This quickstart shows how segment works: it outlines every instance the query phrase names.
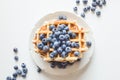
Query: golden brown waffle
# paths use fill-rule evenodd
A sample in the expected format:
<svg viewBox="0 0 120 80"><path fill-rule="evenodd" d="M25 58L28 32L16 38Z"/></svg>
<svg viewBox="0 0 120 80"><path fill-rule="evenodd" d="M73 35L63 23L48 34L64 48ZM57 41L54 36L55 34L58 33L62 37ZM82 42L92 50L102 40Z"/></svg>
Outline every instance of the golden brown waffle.
<svg viewBox="0 0 120 80"><path fill-rule="evenodd" d="M82 58L83 56L83 51L84 53L87 49L85 38L85 29L83 27L79 27L76 23L77 22L66 20L54 20L56 21L51 21L46 23L42 26L40 26L40 28L36 31L33 41L34 46L34 50L37 54L38 52L44 60L50 62L48 61L52 61L67 62L65 61L73 62L77 60L78 59ZM79 48L72 48L72 50L68 55L67 57L63 58L58 54L56 57L52 58L49 57L51 51L52 53L53 49L51 47L49 51L49 53L48 51L46 55L42 50L38 49L37 44L41 42L41 40L39 40L39 35L42 33L46 34L46 38L48 38L50 33L51 33L53 32L49 30L49 26L52 24L56 26L56 27L61 24L65 24L68 25L70 31L74 32L75 34L76 32L77 37L74 39L70 39L70 41L78 42L80 46ZM78 56L74 56L74 51L79 51L80 53L80 55ZM46 44L49 45L49 44L50 43Z"/></svg>

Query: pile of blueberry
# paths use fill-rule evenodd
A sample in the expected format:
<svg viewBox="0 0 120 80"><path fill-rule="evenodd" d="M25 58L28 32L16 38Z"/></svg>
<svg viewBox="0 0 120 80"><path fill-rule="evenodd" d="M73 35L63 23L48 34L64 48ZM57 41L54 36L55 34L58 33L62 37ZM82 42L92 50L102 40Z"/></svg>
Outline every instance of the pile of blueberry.
<svg viewBox="0 0 120 80"><path fill-rule="evenodd" d="M83 12L79 15L81 15L81 17L85 18L85 13L86 13L91 10L91 12L96 13L97 16L100 16L101 15L101 11L97 10L96 12L97 7L101 8L106 5L106 0L92 0L92 1L91 5L86 5L88 4L88 0L82 0L82 1L85 6L83 9ZM73 9L75 13L76 12L78 11L78 7L74 7ZM80 4L80 0L76 0L76 3L77 5Z"/></svg>

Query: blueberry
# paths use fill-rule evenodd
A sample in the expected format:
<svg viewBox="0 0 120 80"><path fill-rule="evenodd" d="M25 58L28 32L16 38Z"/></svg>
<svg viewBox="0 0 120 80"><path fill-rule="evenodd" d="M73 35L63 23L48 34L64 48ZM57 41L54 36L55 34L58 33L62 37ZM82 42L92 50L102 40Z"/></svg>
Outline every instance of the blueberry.
<svg viewBox="0 0 120 80"><path fill-rule="evenodd" d="M28 69L26 68L24 68L22 69L23 73L27 73L28 71Z"/></svg>
<svg viewBox="0 0 120 80"><path fill-rule="evenodd" d="M76 0L76 4L79 4L80 2L80 0Z"/></svg>
<svg viewBox="0 0 120 80"><path fill-rule="evenodd" d="M60 20L67 20L67 17L62 15L61 15L57 18Z"/></svg>
<svg viewBox="0 0 120 80"><path fill-rule="evenodd" d="M77 7L75 7L72 9L76 12L77 11Z"/></svg>
<svg viewBox="0 0 120 80"><path fill-rule="evenodd" d="M106 0L103 0L102 4L105 5L106 5Z"/></svg>
<svg viewBox="0 0 120 80"><path fill-rule="evenodd" d="M78 48L79 48L79 43L75 43L75 47Z"/></svg>
<svg viewBox="0 0 120 80"><path fill-rule="evenodd" d="M93 12L97 9L95 7L91 7L91 11Z"/></svg>
<svg viewBox="0 0 120 80"><path fill-rule="evenodd" d="M55 28L53 28L52 31L53 33L58 30Z"/></svg>
<svg viewBox="0 0 120 80"><path fill-rule="evenodd" d="M76 34L74 33L73 32L71 38L76 38Z"/></svg>
<svg viewBox="0 0 120 80"><path fill-rule="evenodd" d="M87 4L88 2L88 0L83 0L83 4Z"/></svg>
<svg viewBox="0 0 120 80"><path fill-rule="evenodd" d="M15 64L14 69L17 70L18 68L17 64L16 66Z"/></svg>
<svg viewBox="0 0 120 80"><path fill-rule="evenodd" d="M68 63L67 62L63 62L62 63L61 62L62 68L66 68L66 67Z"/></svg>
<svg viewBox="0 0 120 80"><path fill-rule="evenodd" d="M71 52L71 48L70 47L66 47L65 51L68 53Z"/></svg>
<svg viewBox="0 0 120 80"><path fill-rule="evenodd" d="M55 28L55 24L54 26L53 24L49 26L49 30L53 30L51 29Z"/></svg>
<svg viewBox="0 0 120 80"><path fill-rule="evenodd" d="M54 43L54 47L59 47L59 45L60 45L58 41L55 41Z"/></svg>
<svg viewBox="0 0 120 80"><path fill-rule="evenodd" d="M61 44L65 44L66 42L67 41L62 41Z"/></svg>
<svg viewBox="0 0 120 80"><path fill-rule="evenodd" d="M69 27L67 25L64 29L64 30L69 31Z"/></svg>
<svg viewBox="0 0 120 80"><path fill-rule="evenodd" d="M5 78L7 79L5 80L11 80L11 77L9 76Z"/></svg>
<svg viewBox="0 0 120 80"><path fill-rule="evenodd" d="M64 35L60 35L59 38L59 40L63 41L65 38L65 36Z"/></svg>
<svg viewBox="0 0 120 80"><path fill-rule="evenodd" d="M26 78L26 73L21 72L23 73L20 75L24 78Z"/></svg>
<svg viewBox="0 0 120 80"><path fill-rule="evenodd" d="M61 49L65 49L66 47L66 45L64 43L61 47L63 48Z"/></svg>
<svg viewBox="0 0 120 80"><path fill-rule="evenodd" d="M102 4L101 2L98 6L102 8Z"/></svg>
<svg viewBox="0 0 120 80"><path fill-rule="evenodd" d="M96 2L96 0L91 0L94 2Z"/></svg>
<svg viewBox="0 0 120 80"><path fill-rule="evenodd" d="M62 30L62 34L65 35L67 33L66 30Z"/></svg>
<svg viewBox="0 0 120 80"><path fill-rule="evenodd" d="M101 15L101 12L100 11L96 11L96 15L99 16Z"/></svg>
<svg viewBox="0 0 120 80"><path fill-rule="evenodd" d="M89 6L85 7L88 9L86 10L90 10L91 7Z"/></svg>
<svg viewBox="0 0 120 80"><path fill-rule="evenodd" d="M75 42L72 42L71 45L72 48L76 47L75 46Z"/></svg>
<svg viewBox="0 0 120 80"><path fill-rule="evenodd" d="M15 80L17 79L13 77L11 80Z"/></svg>
<svg viewBox="0 0 120 80"><path fill-rule="evenodd" d="M54 58L54 53L52 53L54 52L50 53L49 57L50 55L50 58Z"/></svg>
<svg viewBox="0 0 120 80"><path fill-rule="evenodd" d="M57 31L54 33L56 37L60 35L60 31Z"/></svg>
<svg viewBox="0 0 120 80"><path fill-rule="evenodd" d="M80 54L80 52L76 51L74 53L75 56L79 56Z"/></svg>
<svg viewBox="0 0 120 80"><path fill-rule="evenodd" d="M62 53L62 48L60 46L57 50L58 53Z"/></svg>
<svg viewBox="0 0 120 80"><path fill-rule="evenodd" d="M60 31L64 29L65 26L66 25L62 24L58 26L58 30Z"/></svg>
<svg viewBox="0 0 120 80"><path fill-rule="evenodd" d="M21 75L22 71L19 69L15 71L18 73L16 74Z"/></svg>
<svg viewBox="0 0 120 80"><path fill-rule="evenodd" d="M65 36L65 40L69 40L70 38L70 37L67 33Z"/></svg>
<svg viewBox="0 0 120 80"><path fill-rule="evenodd" d="M66 41L66 45L69 46L71 45L71 42L70 41Z"/></svg>
<svg viewBox="0 0 120 80"><path fill-rule="evenodd" d="M87 47L91 47L92 43L89 41L86 42Z"/></svg>
<svg viewBox="0 0 120 80"><path fill-rule="evenodd" d="M47 38L48 42L52 42L52 38L50 37Z"/></svg>
<svg viewBox="0 0 120 80"><path fill-rule="evenodd" d="M81 13L81 17L84 18L85 18L85 13Z"/></svg>
<svg viewBox="0 0 120 80"><path fill-rule="evenodd" d="M62 68L61 62L58 62L57 64L58 68Z"/></svg>
<svg viewBox="0 0 120 80"><path fill-rule="evenodd" d="M37 66L37 72L39 73L43 70L41 68Z"/></svg>
<svg viewBox="0 0 120 80"><path fill-rule="evenodd" d="M99 0L97 0L96 3L98 5L99 5L101 1Z"/></svg>
<svg viewBox="0 0 120 80"><path fill-rule="evenodd" d="M92 5L94 7L98 6L97 5L96 2L93 2Z"/></svg>
<svg viewBox="0 0 120 80"><path fill-rule="evenodd" d="M56 37L55 39L54 37L52 40L53 43L57 41Z"/></svg>
<svg viewBox="0 0 120 80"><path fill-rule="evenodd" d="M24 63L22 63L21 66L22 68L26 68L26 64Z"/></svg>
<svg viewBox="0 0 120 80"><path fill-rule="evenodd" d="M86 7L82 9L84 10L82 11L87 12L87 8Z"/></svg>
<svg viewBox="0 0 120 80"><path fill-rule="evenodd" d="M53 43L50 43L49 47L52 48L53 47Z"/></svg>
<svg viewBox="0 0 120 80"><path fill-rule="evenodd" d="M16 53L18 52L18 49L17 48L13 48L13 52Z"/></svg>
<svg viewBox="0 0 120 80"><path fill-rule="evenodd" d="M12 74L15 79L17 77L17 73L16 72Z"/></svg>
<svg viewBox="0 0 120 80"><path fill-rule="evenodd" d="M47 38L43 38L42 41L43 44L47 44L48 41Z"/></svg>
<svg viewBox="0 0 120 80"><path fill-rule="evenodd" d="M38 49L43 49L44 44L42 43L40 43L37 45Z"/></svg>
<svg viewBox="0 0 120 80"><path fill-rule="evenodd" d="M56 64L56 62L51 62L51 65L50 63L51 68L55 68Z"/></svg>
<svg viewBox="0 0 120 80"><path fill-rule="evenodd" d="M19 59L18 56L15 56L14 59L16 61L20 60Z"/></svg>
<svg viewBox="0 0 120 80"><path fill-rule="evenodd" d="M49 51L49 47L48 46L44 46L43 49L44 53L45 52Z"/></svg>
<svg viewBox="0 0 120 80"><path fill-rule="evenodd" d="M72 31L68 31L69 36L71 36L72 35Z"/></svg>
<svg viewBox="0 0 120 80"><path fill-rule="evenodd" d="M45 34L40 34L40 36L39 37L41 41L44 37L45 39Z"/></svg>

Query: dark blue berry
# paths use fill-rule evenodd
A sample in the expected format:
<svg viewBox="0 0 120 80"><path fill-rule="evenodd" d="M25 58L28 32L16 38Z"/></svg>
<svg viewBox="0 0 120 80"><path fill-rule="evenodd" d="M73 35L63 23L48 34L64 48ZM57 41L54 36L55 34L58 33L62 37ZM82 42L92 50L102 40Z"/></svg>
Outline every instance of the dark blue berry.
<svg viewBox="0 0 120 80"><path fill-rule="evenodd" d="M91 11L93 12L97 9L95 7L91 7Z"/></svg>
<svg viewBox="0 0 120 80"><path fill-rule="evenodd" d="M75 47L78 48L79 48L79 43L75 43Z"/></svg>
<svg viewBox="0 0 120 80"><path fill-rule="evenodd" d="M57 64L58 68L62 68L61 62L58 62Z"/></svg>
<svg viewBox="0 0 120 80"><path fill-rule="evenodd" d="M52 40L53 43L57 41L56 37L55 39L54 37Z"/></svg>
<svg viewBox="0 0 120 80"><path fill-rule="evenodd" d="M85 7L88 9L86 10L90 10L91 7L89 6Z"/></svg>
<svg viewBox="0 0 120 80"><path fill-rule="evenodd" d="M85 18L85 13L81 13L81 17Z"/></svg>
<svg viewBox="0 0 120 80"><path fill-rule="evenodd" d="M52 48L53 47L53 43L50 43L49 47Z"/></svg>
<svg viewBox="0 0 120 80"><path fill-rule="evenodd" d="M43 49L44 44L42 43L40 43L37 45L38 49Z"/></svg>
<svg viewBox="0 0 120 80"><path fill-rule="evenodd" d="M60 46L57 50L58 53L62 53L62 48Z"/></svg>
<svg viewBox="0 0 120 80"><path fill-rule="evenodd" d="M27 73L28 71L28 69L26 68L24 68L22 69L23 73Z"/></svg>
<svg viewBox="0 0 120 80"><path fill-rule="evenodd" d="M57 41L54 42L54 47L59 47L60 43Z"/></svg>
<svg viewBox="0 0 120 80"><path fill-rule="evenodd" d="M61 49L65 49L66 47L66 45L64 43L61 47L63 48Z"/></svg>
<svg viewBox="0 0 120 80"><path fill-rule="evenodd" d="M71 36L73 32L72 31L68 31L68 34Z"/></svg>
<svg viewBox="0 0 120 80"><path fill-rule="evenodd" d="M87 8L86 7L82 9L84 10L82 11L87 12Z"/></svg>
<svg viewBox="0 0 120 80"><path fill-rule="evenodd" d="M14 53L17 53L18 51L17 47L16 49L15 47L13 50Z"/></svg>
<svg viewBox="0 0 120 80"><path fill-rule="evenodd" d="M68 53L71 52L71 48L70 47L66 47L65 51Z"/></svg>
<svg viewBox="0 0 120 80"><path fill-rule="evenodd" d="M105 5L106 5L106 0L103 0L102 4Z"/></svg>
<svg viewBox="0 0 120 80"><path fill-rule="evenodd" d="M87 4L88 2L88 0L83 0L83 4Z"/></svg>
<svg viewBox="0 0 120 80"><path fill-rule="evenodd" d="M7 79L5 80L11 80L11 77L9 76L5 78Z"/></svg>
<svg viewBox="0 0 120 80"><path fill-rule="evenodd" d="M26 68L26 64L24 63L22 63L21 66L22 68Z"/></svg>
<svg viewBox="0 0 120 80"><path fill-rule="evenodd" d="M71 45L71 41L66 41L66 45L69 46Z"/></svg>
<svg viewBox="0 0 120 80"><path fill-rule="evenodd" d="M76 12L77 11L77 7L75 7L72 9Z"/></svg>
<svg viewBox="0 0 120 80"><path fill-rule="evenodd" d="M76 38L76 34L74 33L73 32L71 38Z"/></svg>
<svg viewBox="0 0 120 80"><path fill-rule="evenodd" d="M61 57L65 58L67 55L67 54L64 50L61 55Z"/></svg>
<svg viewBox="0 0 120 80"><path fill-rule="evenodd" d="M13 77L11 80L15 80L17 79Z"/></svg>
<svg viewBox="0 0 120 80"><path fill-rule="evenodd" d="M64 29L64 30L69 31L69 27L67 25Z"/></svg>
<svg viewBox="0 0 120 80"><path fill-rule="evenodd" d="M16 74L21 75L22 71L19 69L15 71L18 73Z"/></svg>
<svg viewBox="0 0 120 80"><path fill-rule="evenodd" d="M86 42L87 47L91 47L92 43L89 41Z"/></svg>
<svg viewBox="0 0 120 80"><path fill-rule="evenodd" d="M41 68L37 66L37 72L39 73L43 70Z"/></svg>
<svg viewBox="0 0 120 80"><path fill-rule="evenodd" d="M101 12L100 11L96 11L96 15L99 16L101 15Z"/></svg>
<svg viewBox="0 0 120 80"><path fill-rule="evenodd" d="M80 0L76 0L76 4L79 4L80 2Z"/></svg>
<svg viewBox="0 0 120 80"><path fill-rule="evenodd" d="M17 64L16 66L15 64L14 69L17 70L18 68Z"/></svg>
<svg viewBox="0 0 120 80"><path fill-rule="evenodd" d="M21 72L23 73L20 75L24 78L26 78L26 73Z"/></svg>
<svg viewBox="0 0 120 80"><path fill-rule="evenodd" d="M62 15L61 15L57 18L60 20L67 20L67 17Z"/></svg>
<svg viewBox="0 0 120 80"><path fill-rule="evenodd" d="M94 2L96 2L96 0L91 0Z"/></svg>
<svg viewBox="0 0 120 80"><path fill-rule="evenodd" d="M15 73L17 72L13 73L13 77L16 78L17 77L17 73Z"/></svg>
<svg viewBox="0 0 120 80"><path fill-rule="evenodd" d="M39 37L41 41L44 37L45 39L45 34L40 34L40 36Z"/></svg>
<svg viewBox="0 0 120 80"><path fill-rule="evenodd" d="M57 31L54 33L56 37L60 35L60 31Z"/></svg>
<svg viewBox="0 0 120 80"><path fill-rule="evenodd" d="M48 46L44 46L43 49L44 53L45 52L49 51L49 47Z"/></svg>
<svg viewBox="0 0 120 80"><path fill-rule="evenodd" d="M42 41L43 44L47 44L48 41L47 38L43 38Z"/></svg>
<svg viewBox="0 0 120 80"><path fill-rule="evenodd" d="M102 4L101 2L98 6L102 8Z"/></svg>
<svg viewBox="0 0 120 80"><path fill-rule="evenodd" d="M19 60L18 56L16 56L14 57L15 61L18 61Z"/></svg>
<svg viewBox="0 0 120 80"><path fill-rule="evenodd" d="M72 48L76 47L75 46L75 42L72 42L71 45Z"/></svg>
<svg viewBox="0 0 120 80"><path fill-rule="evenodd" d="M97 5L96 2L93 2L92 5L94 7L98 6Z"/></svg>
<svg viewBox="0 0 120 80"><path fill-rule="evenodd" d="M51 65L50 63L51 68L55 68L56 64L56 62L51 62Z"/></svg>
<svg viewBox="0 0 120 80"><path fill-rule="evenodd" d="M67 33L66 30L62 30L62 34L65 35Z"/></svg>
<svg viewBox="0 0 120 80"><path fill-rule="evenodd" d="M65 36L64 35L60 35L59 38L59 40L63 41L65 38Z"/></svg>
<svg viewBox="0 0 120 80"><path fill-rule="evenodd" d="M49 26L49 30L53 30L51 29L55 28L55 24L54 26L53 24Z"/></svg>
<svg viewBox="0 0 120 80"><path fill-rule="evenodd" d="M80 52L76 51L74 53L75 56L79 56L80 54Z"/></svg>

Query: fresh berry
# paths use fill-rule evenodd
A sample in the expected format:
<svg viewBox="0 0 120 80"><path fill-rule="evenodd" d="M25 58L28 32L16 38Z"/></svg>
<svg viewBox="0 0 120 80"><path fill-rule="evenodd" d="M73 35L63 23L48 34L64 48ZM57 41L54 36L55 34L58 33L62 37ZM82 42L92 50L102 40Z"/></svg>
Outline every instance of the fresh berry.
<svg viewBox="0 0 120 80"><path fill-rule="evenodd" d="M13 50L14 53L17 53L18 51L17 47L16 49L15 47Z"/></svg>
<svg viewBox="0 0 120 80"><path fill-rule="evenodd" d="M66 45L69 46L71 45L71 41L66 41Z"/></svg>
<svg viewBox="0 0 120 80"><path fill-rule="evenodd" d="M59 43L58 41L55 41L53 46L58 48L60 44Z"/></svg>
<svg viewBox="0 0 120 80"><path fill-rule="evenodd" d="M91 7L91 11L93 12L97 9L95 7Z"/></svg>
<svg viewBox="0 0 120 80"><path fill-rule="evenodd" d="M15 80L17 79L13 77L11 80Z"/></svg>
<svg viewBox="0 0 120 80"><path fill-rule="evenodd" d="M56 64L56 62L51 62L51 66L50 64L51 68L55 68Z"/></svg>
<svg viewBox="0 0 120 80"><path fill-rule="evenodd" d="M69 27L67 25L64 29L64 30L69 31Z"/></svg>
<svg viewBox="0 0 120 80"><path fill-rule="evenodd" d="M72 42L71 45L72 48L76 47L75 46L75 42Z"/></svg>
<svg viewBox="0 0 120 80"><path fill-rule="evenodd" d="M53 30L51 29L55 28L55 25L50 25L49 28L49 30Z"/></svg>
<svg viewBox="0 0 120 80"><path fill-rule="evenodd" d="M52 53L54 52L50 53L50 58L54 58L54 53Z"/></svg>
<svg viewBox="0 0 120 80"><path fill-rule="evenodd" d="M16 61L20 60L19 59L18 56L15 56L14 59Z"/></svg>
<svg viewBox="0 0 120 80"><path fill-rule="evenodd" d="M56 37L55 39L54 37L52 40L53 43L57 41Z"/></svg>
<svg viewBox="0 0 120 80"><path fill-rule="evenodd" d="M68 31L69 36L71 36L72 35L72 31Z"/></svg>
<svg viewBox="0 0 120 80"><path fill-rule="evenodd" d="M76 4L79 4L80 2L80 0L76 0Z"/></svg>
<svg viewBox="0 0 120 80"><path fill-rule="evenodd" d="M47 38L43 38L42 41L43 44L47 44L48 41Z"/></svg>
<svg viewBox="0 0 120 80"><path fill-rule="evenodd" d="M88 2L88 0L83 0L83 4L87 4Z"/></svg>
<svg viewBox="0 0 120 80"><path fill-rule="evenodd" d="M61 43L62 45L66 43L66 41L62 41Z"/></svg>
<svg viewBox="0 0 120 80"><path fill-rule="evenodd" d="M62 63L61 62L62 68L66 68L66 67L68 63L67 62L63 62Z"/></svg>
<svg viewBox="0 0 120 80"><path fill-rule="evenodd" d="M37 66L37 72L39 73L43 70L41 68Z"/></svg>
<svg viewBox="0 0 120 80"><path fill-rule="evenodd" d="M17 70L18 68L17 64L16 66L15 64L14 69Z"/></svg>
<svg viewBox="0 0 120 80"><path fill-rule="evenodd" d="M22 68L26 68L26 64L24 63L22 63L21 66Z"/></svg>
<svg viewBox="0 0 120 80"><path fill-rule="evenodd" d="M41 41L44 37L45 39L45 34L40 34L40 36L39 37Z"/></svg>
<svg viewBox="0 0 120 80"><path fill-rule="evenodd" d="M79 56L80 54L80 52L76 51L74 53L75 56Z"/></svg>
<svg viewBox="0 0 120 80"><path fill-rule="evenodd" d="M102 4L105 5L106 5L106 0L103 0Z"/></svg>
<svg viewBox="0 0 120 80"><path fill-rule="evenodd" d="M67 54L64 50L61 55L61 57L65 58Z"/></svg>
<svg viewBox="0 0 120 80"><path fill-rule="evenodd" d="M21 75L22 71L19 69L15 71L18 73L16 74Z"/></svg>
<svg viewBox="0 0 120 80"><path fill-rule="evenodd" d="M26 72L27 74L28 70L27 68L23 68L22 70L25 74Z"/></svg>
<svg viewBox="0 0 120 80"><path fill-rule="evenodd" d="M17 77L17 73L15 73L17 72L13 73L13 77L16 78Z"/></svg>
<svg viewBox="0 0 120 80"><path fill-rule="evenodd" d="M5 78L7 79L5 80L11 80L11 77L9 76Z"/></svg>
<svg viewBox="0 0 120 80"><path fill-rule="evenodd" d="M60 31L57 31L54 33L56 37L60 35Z"/></svg>
<svg viewBox="0 0 120 80"><path fill-rule="evenodd" d="M62 48L60 46L57 50L58 53L62 53Z"/></svg>
<svg viewBox="0 0 120 80"><path fill-rule="evenodd" d="M98 6L101 8L102 8L102 3L100 2Z"/></svg>
<svg viewBox="0 0 120 80"><path fill-rule="evenodd" d="M91 47L92 43L89 41L86 42L87 47Z"/></svg>
<svg viewBox="0 0 120 80"><path fill-rule="evenodd" d="M65 26L66 25L62 24L58 26L58 30L60 31L64 29Z"/></svg>
<svg viewBox="0 0 120 80"><path fill-rule="evenodd" d="M44 53L45 52L49 51L49 47L48 46L44 46L43 49Z"/></svg>
<svg viewBox="0 0 120 80"><path fill-rule="evenodd" d="M82 11L87 12L87 8L86 7L82 9L84 10Z"/></svg>
<svg viewBox="0 0 120 80"><path fill-rule="evenodd" d="M61 15L57 18L60 20L67 20L67 17L62 15Z"/></svg>
<svg viewBox="0 0 120 80"><path fill-rule="evenodd" d="M65 36L65 40L69 40L70 38L70 37L67 33Z"/></svg>
<svg viewBox="0 0 120 80"><path fill-rule="evenodd" d="M77 7L75 7L72 9L76 12L77 11Z"/></svg>
<svg viewBox="0 0 120 80"><path fill-rule="evenodd" d="M50 37L47 38L48 42L52 42L52 38Z"/></svg>
<svg viewBox="0 0 120 80"><path fill-rule="evenodd" d="M49 47L52 48L53 47L53 43L50 43Z"/></svg>
<svg viewBox="0 0 120 80"><path fill-rule="evenodd" d="M62 34L65 35L67 33L66 30L62 30Z"/></svg>
<svg viewBox="0 0 120 80"><path fill-rule="evenodd" d="M96 2L93 2L92 5L94 7L98 6L97 5Z"/></svg>
<svg viewBox="0 0 120 80"><path fill-rule="evenodd" d="M70 47L66 47L65 51L68 53L71 52L71 48Z"/></svg>
<svg viewBox="0 0 120 80"><path fill-rule="evenodd" d="M75 43L75 47L78 48L79 48L79 43Z"/></svg>
<svg viewBox="0 0 120 80"><path fill-rule="evenodd" d="M81 17L84 18L85 18L85 13L81 13Z"/></svg>
<svg viewBox="0 0 120 80"><path fill-rule="evenodd" d="M61 49L65 49L66 47L66 45L64 43L61 47L63 48Z"/></svg>
<svg viewBox="0 0 120 80"><path fill-rule="evenodd" d="M62 42L65 38L65 36L64 35L60 35L59 38Z"/></svg>
<svg viewBox="0 0 120 80"><path fill-rule="evenodd" d="M85 7L88 9L86 10L90 10L91 7L89 6Z"/></svg>
<svg viewBox="0 0 120 80"><path fill-rule="evenodd" d="M21 72L23 73L20 75L24 78L26 78L26 73Z"/></svg>
<svg viewBox="0 0 120 80"><path fill-rule="evenodd" d="M58 68L62 68L61 62L58 62L57 64Z"/></svg>
<svg viewBox="0 0 120 80"><path fill-rule="evenodd" d="M101 15L101 12L100 11L96 11L96 15L99 16Z"/></svg>
<svg viewBox="0 0 120 80"><path fill-rule="evenodd" d="M39 43L37 46L39 49L43 49L44 44L43 43Z"/></svg>
<svg viewBox="0 0 120 80"><path fill-rule="evenodd" d="M74 33L73 32L71 38L76 38L76 34Z"/></svg>
<svg viewBox="0 0 120 80"><path fill-rule="evenodd" d="M96 2L96 0L91 0L94 2Z"/></svg>
<svg viewBox="0 0 120 80"><path fill-rule="evenodd" d="M55 28L53 28L52 31L53 33L58 30Z"/></svg>

